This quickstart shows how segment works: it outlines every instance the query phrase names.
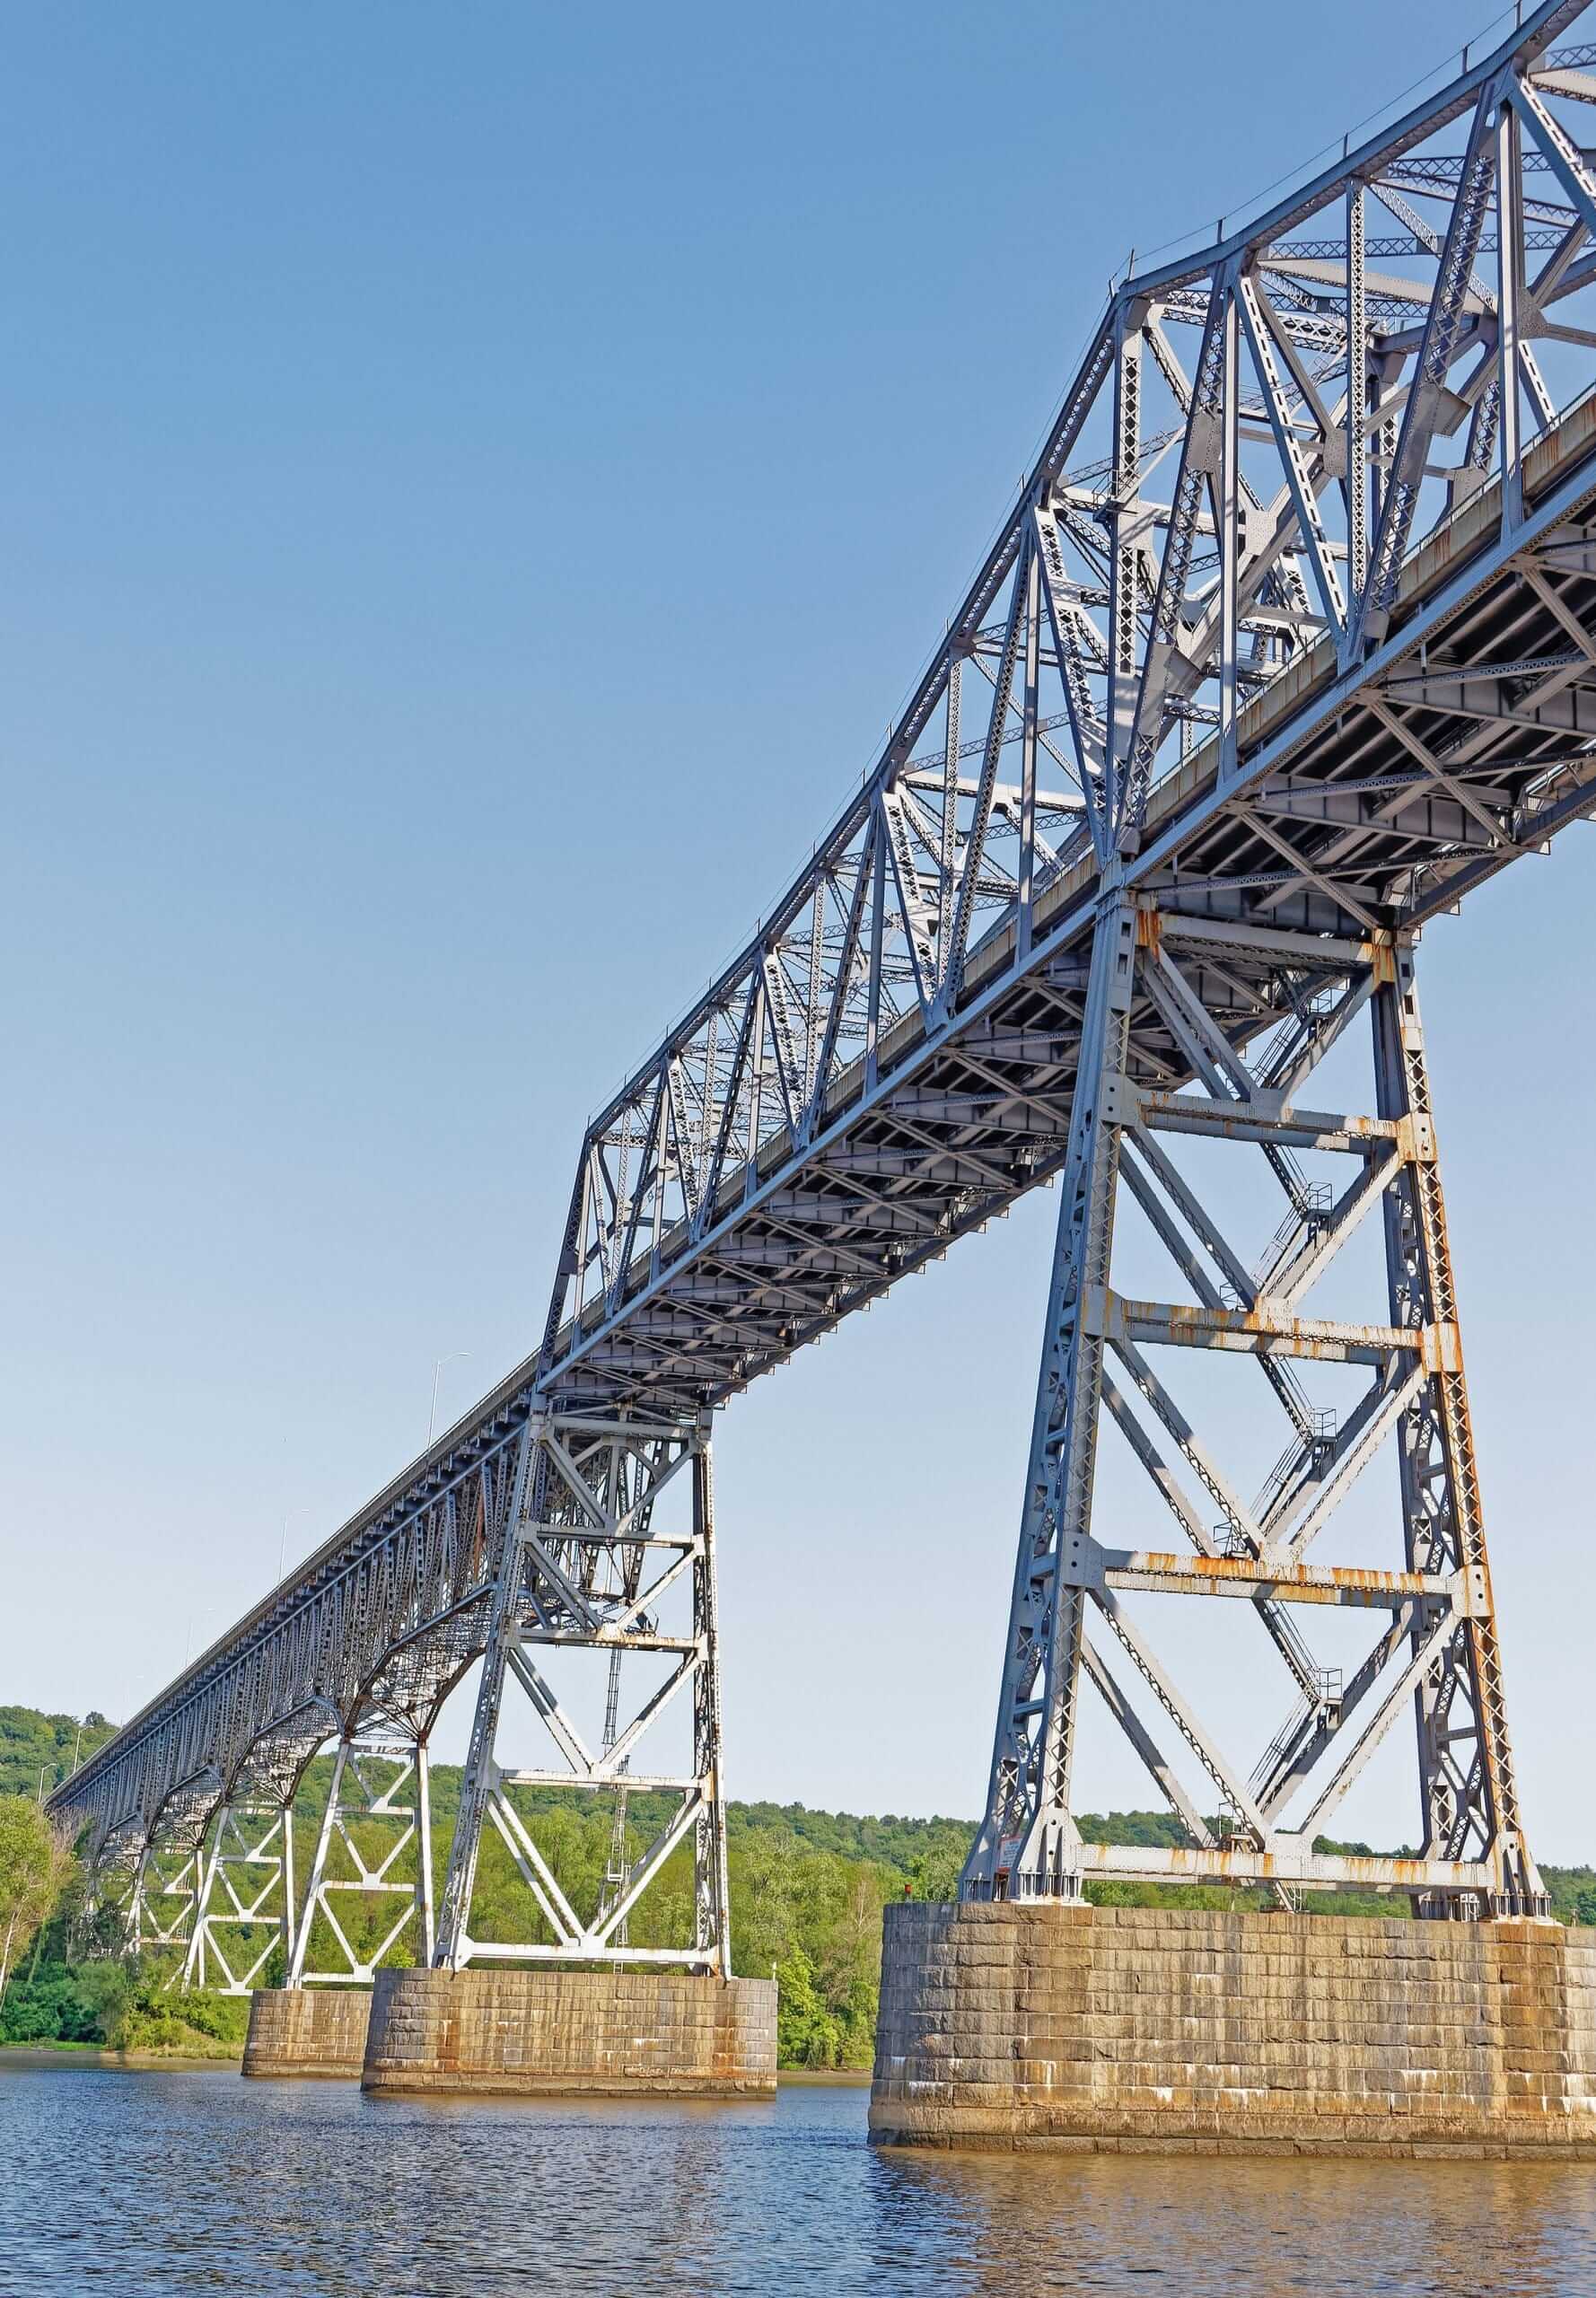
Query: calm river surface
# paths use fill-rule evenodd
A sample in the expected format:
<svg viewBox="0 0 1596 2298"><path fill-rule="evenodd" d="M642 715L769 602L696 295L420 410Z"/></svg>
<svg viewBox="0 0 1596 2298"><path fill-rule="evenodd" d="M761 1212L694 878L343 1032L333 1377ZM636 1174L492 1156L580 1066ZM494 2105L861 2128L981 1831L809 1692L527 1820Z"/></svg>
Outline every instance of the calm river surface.
<svg viewBox="0 0 1596 2298"><path fill-rule="evenodd" d="M1135 2292L1284 2294L1445 2293L1447 2298L1596 2293L1596 2171L1588 2167L957 2158L877 2152L865 2145L863 2089L787 2087L767 2106L373 2102L349 2084L248 2083L230 2073L0 2065L0 2290L6 2298L68 2293L360 2294L360 2298L496 2298L507 2293L655 2294Z"/></svg>

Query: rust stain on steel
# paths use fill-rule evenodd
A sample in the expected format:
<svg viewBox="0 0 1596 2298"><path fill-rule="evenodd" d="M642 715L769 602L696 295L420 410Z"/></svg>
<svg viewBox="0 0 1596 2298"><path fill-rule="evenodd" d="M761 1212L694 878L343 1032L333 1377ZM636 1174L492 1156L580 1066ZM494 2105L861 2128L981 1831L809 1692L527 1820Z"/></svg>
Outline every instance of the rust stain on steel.
<svg viewBox="0 0 1596 2298"><path fill-rule="evenodd" d="M1138 1096L1143 1114L1192 1113L1199 1119L1204 1132L1225 1136L1257 1122L1258 1110L1248 1103L1220 1104L1201 1101L1188 1093L1140 1087ZM1360 1140L1397 1139L1406 1120L1381 1118L1369 1114L1298 1109L1287 1103L1288 1120L1310 1129L1326 1120L1326 1129L1337 1137Z"/></svg>
<svg viewBox="0 0 1596 2298"><path fill-rule="evenodd" d="M1267 1555L1252 1557L1188 1556L1179 1552L1137 1551L1110 1553L1109 1569L1164 1574L1181 1579L1199 1578L1268 1585L1271 1589L1354 1593L1373 1600L1389 1597L1398 1601L1437 1592L1423 1574L1302 1564L1276 1566Z"/></svg>
<svg viewBox="0 0 1596 2298"><path fill-rule="evenodd" d="M1320 1856L1307 1851L1299 1858L1281 1858L1272 1852L1173 1846L1162 1848L1156 1872L1158 1880L1180 1881L1188 1871L1212 1878L1216 1870L1242 1880L1311 1881ZM1344 1888L1348 1881L1399 1888L1434 1887L1436 1871L1432 1864L1412 1858L1343 1854L1333 1856L1334 1875L1325 1877L1325 1888ZM1089 1856L1101 1846L1087 1845L1087 1867L1105 1864ZM1460 1873L1466 1881L1480 1871L1460 1863Z"/></svg>
<svg viewBox="0 0 1596 2298"><path fill-rule="evenodd" d="M1380 1325L1343 1323L1329 1320L1282 1317L1261 1308L1229 1310L1188 1303L1152 1302L1115 1295L1122 1321L1200 1333L1244 1335L1302 1343L1411 1351L1429 1346L1429 1333L1452 1332L1455 1346L1455 1328L1411 1329Z"/></svg>

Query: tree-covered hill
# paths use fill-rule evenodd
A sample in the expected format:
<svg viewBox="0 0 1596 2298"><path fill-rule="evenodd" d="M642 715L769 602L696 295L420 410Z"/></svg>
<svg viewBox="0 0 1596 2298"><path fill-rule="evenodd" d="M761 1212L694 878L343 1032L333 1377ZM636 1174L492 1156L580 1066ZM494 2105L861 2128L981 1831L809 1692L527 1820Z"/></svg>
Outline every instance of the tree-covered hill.
<svg viewBox="0 0 1596 2298"><path fill-rule="evenodd" d="M48 1715L28 1706L0 1706L0 1794L19 1794L37 1799L42 1780L47 1795L80 1763L112 1737L117 1727L95 1710L81 1719L66 1715Z"/></svg>
<svg viewBox="0 0 1596 2298"><path fill-rule="evenodd" d="M951 1897L975 1823L947 1817L864 1816L765 1802L732 1802L727 1808L734 1968L742 1975L777 1976L781 1989L780 2045L784 2064L867 2066L871 2054L878 1993L881 1906L890 1899ZM590 1800L548 1789L515 1789L513 1795L574 1905L597 1906L610 1851L609 1811ZM42 1965L6 1997L0 2033L91 2035L105 2029L104 1980L66 1969L66 1927L41 1943ZM111 1733L99 1715L79 1719L0 1707L0 1791L37 1795L42 1766L47 1789ZM482 1939L527 1939L526 1899L502 1840L491 1829L485 1835L471 1927ZM668 1861L632 1919L631 1943L641 1947L690 1937L691 1851L684 1845ZM330 1782L333 1758L323 1753L308 1768L294 1803L295 1869L303 1882ZM1141 1811L1083 1816L1087 1836L1113 1843L1175 1843L1181 1838L1170 1813ZM1133 1883L1089 1886L1092 1899L1124 1903L1162 1899L1189 1906L1268 1905L1260 1893L1186 1887L1162 1893ZM460 1795L460 1767L438 1764L432 1772L434 1888L440 1888ZM1545 1870L1555 1912L1564 1919L1596 1924L1596 1870ZM630 1798L627 1858L636 1860L664 1823L675 1799L638 1792ZM391 1900L344 1906L348 1936L366 1957L377 1951L394 1913ZM1311 1910L1389 1915L1406 1910L1400 1899L1338 1895L1309 1901ZM378 1821L355 1826L371 1864L379 1864L393 1836ZM154 1992L145 2009L157 2025L178 1999ZM408 1936L395 1945L388 1960L408 1962L415 1952ZM1333 1847L1366 1853L1366 1844Z"/></svg>

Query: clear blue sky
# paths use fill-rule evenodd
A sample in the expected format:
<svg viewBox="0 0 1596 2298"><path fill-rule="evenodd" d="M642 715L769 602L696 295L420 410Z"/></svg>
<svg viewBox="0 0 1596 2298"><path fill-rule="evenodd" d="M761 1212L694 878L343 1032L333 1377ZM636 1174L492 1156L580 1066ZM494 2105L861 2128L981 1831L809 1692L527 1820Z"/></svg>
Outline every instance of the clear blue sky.
<svg viewBox="0 0 1596 2298"><path fill-rule="evenodd" d="M1210 224L1481 30L1450 6L1348 0L1335 33L1235 6L429 6L15 10L0 72L0 755L6 776L0 1436L0 1697L126 1715L264 1588L279 1552L306 1550L422 1443L434 1358L450 1414L533 1344L583 1120L733 946L864 765L1005 503L1124 255ZM732 1408L718 1449L732 1791L872 1809L974 1811L984 1782L1054 1203L1047 1197ZM1424 972L1517 1741L1542 1854L1596 1856L1589 1749L1592 1025L1584 924L1596 847L1582 828L1431 934ZM1394 1784L1359 1815L1389 1840L1411 1823Z"/></svg>

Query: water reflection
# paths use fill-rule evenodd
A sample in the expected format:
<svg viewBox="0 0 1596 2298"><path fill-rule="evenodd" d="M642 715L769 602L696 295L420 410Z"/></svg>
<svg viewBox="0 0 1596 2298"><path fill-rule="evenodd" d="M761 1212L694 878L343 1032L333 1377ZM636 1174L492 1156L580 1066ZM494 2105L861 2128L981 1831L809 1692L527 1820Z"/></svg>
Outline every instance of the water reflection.
<svg viewBox="0 0 1596 2298"><path fill-rule="evenodd" d="M1137 2158L943 2156L870 2150L864 2142L864 2093L852 2089L786 2088L773 2105L369 2101L346 2084L247 2084L229 2074L0 2069L0 2294L255 2292L346 2298L480 2298L585 2285L592 2294L959 2293L1171 2291L1193 2294L1447 2293L1450 2298L1556 2298L1596 2291L1596 2173L1583 2166L1418 2165Z"/></svg>
<svg viewBox="0 0 1596 2298"><path fill-rule="evenodd" d="M889 2288L934 2223L943 2251L964 2276L941 2286L978 2293L1144 2290L1148 2276L1194 2298L1211 2293L1444 2293L1456 2298L1555 2298L1596 2292L1596 2170L1579 2164L1417 2163L1276 2159L934 2155L900 2153L877 2158L884 2176L874 2211L881 2287Z"/></svg>

